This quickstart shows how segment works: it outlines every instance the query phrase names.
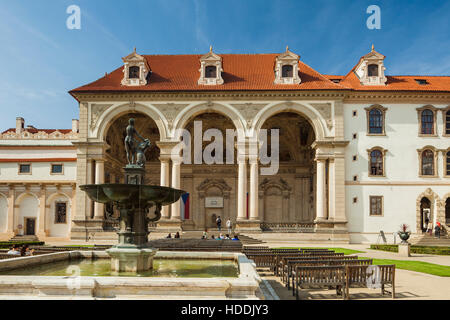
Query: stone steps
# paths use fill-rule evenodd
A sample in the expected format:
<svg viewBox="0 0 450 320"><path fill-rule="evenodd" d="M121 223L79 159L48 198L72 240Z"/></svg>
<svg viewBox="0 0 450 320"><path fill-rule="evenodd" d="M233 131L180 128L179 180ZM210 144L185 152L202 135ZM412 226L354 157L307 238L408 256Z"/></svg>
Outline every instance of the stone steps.
<svg viewBox="0 0 450 320"><path fill-rule="evenodd" d="M24 236L19 235L15 235L14 237L9 240L10 241L18 242L33 241L39 241L38 237L35 235L22 235Z"/></svg>

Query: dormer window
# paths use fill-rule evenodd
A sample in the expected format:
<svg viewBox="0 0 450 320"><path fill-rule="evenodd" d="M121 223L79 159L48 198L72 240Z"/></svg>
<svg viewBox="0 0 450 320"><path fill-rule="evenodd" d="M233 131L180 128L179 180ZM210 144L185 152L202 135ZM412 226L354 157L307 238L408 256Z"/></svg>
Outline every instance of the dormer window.
<svg viewBox="0 0 450 320"><path fill-rule="evenodd" d="M130 79L134 79L139 78L139 72L140 68L137 66L131 66L133 67L129 67L129 77Z"/></svg>
<svg viewBox="0 0 450 320"><path fill-rule="evenodd" d="M123 71L124 75L121 84L127 86L141 86L147 84L147 78L149 71L150 73L150 68L148 64L146 59L142 56L136 53L136 49L134 49L134 52L127 56L122 59L124 63L124 67Z"/></svg>
<svg viewBox="0 0 450 320"><path fill-rule="evenodd" d="M299 69L298 64L300 57L290 51L288 47L286 47L286 52L282 53L276 58L275 65L275 77L274 84L298 84L302 81L299 76Z"/></svg>
<svg viewBox="0 0 450 320"><path fill-rule="evenodd" d="M378 77L378 65L374 64L370 64L369 66L368 64L368 76L371 77Z"/></svg>
<svg viewBox="0 0 450 320"><path fill-rule="evenodd" d="M384 63L385 56L379 53L374 50L374 46L372 44L372 51L361 58L358 64L355 69L355 73L359 79L362 85L385 85L387 80L384 73L385 70Z"/></svg>
<svg viewBox="0 0 450 320"><path fill-rule="evenodd" d="M217 71L216 73L217 67L215 66L207 66L205 69L205 78L216 78L216 77Z"/></svg>
<svg viewBox="0 0 450 320"><path fill-rule="evenodd" d="M212 51L212 47L210 47L210 51L206 54L200 58L200 62L201 66L199 70L200 72L200 77L198 81L198 85L220 85L224 83L222 76L222 58L216 54Z"/></svg>
<svg viewBox="0 0 450 320"><path fill-rule="evenodd" d="M284 65L282 68L282 77L285 78L292 78L293 76L293 66L291 65Z"/></svg>
<svg viewBox="0 0 450 320"><path fill-rule="evenodd" d="M427 85L428 83L426 79L416 79L414 80L418 83L416 84L423 85Z"/></svg>

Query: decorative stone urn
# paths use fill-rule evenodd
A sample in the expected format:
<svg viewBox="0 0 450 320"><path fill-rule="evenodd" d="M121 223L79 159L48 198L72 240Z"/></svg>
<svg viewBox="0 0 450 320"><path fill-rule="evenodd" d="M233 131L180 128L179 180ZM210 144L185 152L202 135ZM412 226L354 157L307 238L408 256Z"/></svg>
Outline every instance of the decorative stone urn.
<svg viewBox="0 0 450 320"><path fill-rule="evenodd" d="M410 237L410 232L398 232L398 234L400 238L401 239L403 244L407 244L408 243L407 241Z"/></svg>

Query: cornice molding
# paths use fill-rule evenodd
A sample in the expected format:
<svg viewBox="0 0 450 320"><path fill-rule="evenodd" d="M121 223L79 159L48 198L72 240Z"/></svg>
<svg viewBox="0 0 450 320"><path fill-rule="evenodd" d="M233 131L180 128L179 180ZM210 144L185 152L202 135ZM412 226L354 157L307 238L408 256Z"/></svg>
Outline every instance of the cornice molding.
<svg viewBox="0 0 450 320"><path fill-rule="evenodd" d="M170 100L223 99L245 100L252 99L284 99L288 98L309 99L317 99L338 100L344 103L354 103L361 102L374 104L375 103L398 102L396 103L411 102L427 104L434 102L435 103L446 104L450 103L450 92L408 92L402 91L390 92L369 92L367 91L355 92L350 89L344 90L335 91L331 90L287 91L206 91L190 92L186 91L168 92L122 92L118 91L114 92L80 92L72 93L73 96L82 103L90 101L119 101L142 100L163 101Z"/></svg>

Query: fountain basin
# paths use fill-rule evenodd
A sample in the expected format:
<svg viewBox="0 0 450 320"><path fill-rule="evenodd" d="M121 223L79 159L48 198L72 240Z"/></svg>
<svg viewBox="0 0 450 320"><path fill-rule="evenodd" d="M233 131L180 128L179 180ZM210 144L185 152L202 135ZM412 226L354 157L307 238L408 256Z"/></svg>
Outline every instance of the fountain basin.
<svg viewBox="0 0 450 320"><path fill-rule="evenodd" d="M91 200L101 203L106 203L113 202L126 204L131 202L136 203L140 201L145 202L150 202L164 206L169 205L177 201L185 191L168 187L152 185L113 184L91 184L89 185L81 185L80 189L86 192Z"/></svg>
<svg viewBox="0 0 450 320"><path fill-rule="evenodd" d="M0 299L34 299L39 298L50 299L88 299L111 298L126 299L130 298L149 299L258 299L263 298L259 284L261 280L256 271L254 263L241 253L217 252L188 252L160 251L155 254L155 259L163 261L174 261L178 259L197 260L201 262L213 260L233 261L237 266L237 277L221 277L215 276L211 278L187 277L183 278L165 277L105 276L82 276L78 277L58 276L14 275L0 275ZM49 263L92 258L104 259L109 257L106 252L92 251L73 251L48 254L37 256L9 259L0 261L0 273L6 271ZM174 264L171 262L166 265Z"/></svg>

